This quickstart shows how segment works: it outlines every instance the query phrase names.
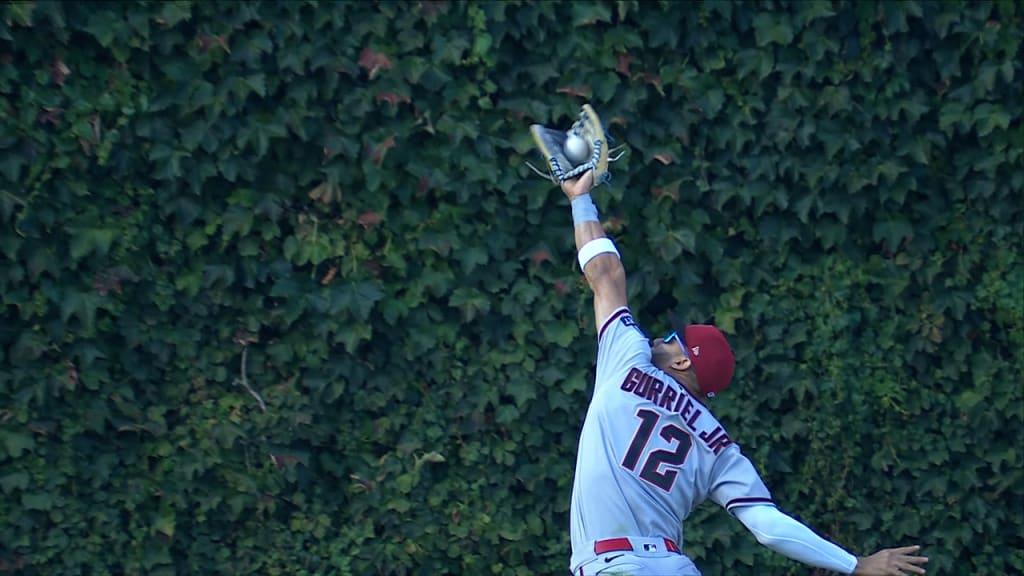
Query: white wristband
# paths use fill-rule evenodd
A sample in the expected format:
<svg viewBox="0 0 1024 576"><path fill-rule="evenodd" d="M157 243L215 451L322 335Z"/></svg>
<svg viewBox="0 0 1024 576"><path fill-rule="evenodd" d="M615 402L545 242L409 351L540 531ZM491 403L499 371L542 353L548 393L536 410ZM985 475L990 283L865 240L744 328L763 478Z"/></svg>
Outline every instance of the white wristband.
<svg viewBox="0 0 1024 576"><path fill-rule="evenodd" d="M585 270L586 265L596 256L603 253L614 253L618 258L620 255L612 240L606 237L602 237L591 240L582 246L578 253L578 261L582 270Z"/></svg>

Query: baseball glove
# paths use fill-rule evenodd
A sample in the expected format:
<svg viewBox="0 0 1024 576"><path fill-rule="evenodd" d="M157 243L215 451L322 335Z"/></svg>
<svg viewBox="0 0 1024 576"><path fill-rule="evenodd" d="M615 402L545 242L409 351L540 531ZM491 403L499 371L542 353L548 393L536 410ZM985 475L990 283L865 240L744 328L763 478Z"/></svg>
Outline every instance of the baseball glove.
<svg viewBox="0 0 1024 576"><path fill-rule="evenodd" d="M610 181L609 163L619 159L621 155L610 157L609 143L599 116L589 104L584 104L578 119L568 131L557 130L538 124L533 124L530 129L534 142L549 168L549 173L545 174L531 164L527 163L535 172L557 184L579 177L588 171L593 170L595 186Z"/></svg>

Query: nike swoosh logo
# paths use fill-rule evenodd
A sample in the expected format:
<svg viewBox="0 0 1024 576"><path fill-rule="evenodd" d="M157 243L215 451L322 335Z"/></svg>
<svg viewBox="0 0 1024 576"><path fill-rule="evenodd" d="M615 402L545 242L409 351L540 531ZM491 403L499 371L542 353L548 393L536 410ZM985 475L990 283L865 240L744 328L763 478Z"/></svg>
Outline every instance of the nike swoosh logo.
<svg viewBox="0 0 1024 576"><path fill-rule="evenodd" d="M607 563L611 562L616 559L621 557L625 555L623 554L619 554L619 555L607 557L603 560Z"/></svg>

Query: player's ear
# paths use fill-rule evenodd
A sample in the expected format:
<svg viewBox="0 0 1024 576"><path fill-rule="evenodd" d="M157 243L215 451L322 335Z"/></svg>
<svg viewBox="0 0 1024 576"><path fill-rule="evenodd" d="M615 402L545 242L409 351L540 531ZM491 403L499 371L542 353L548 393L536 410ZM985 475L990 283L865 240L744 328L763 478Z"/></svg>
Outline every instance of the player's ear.
<svg viewBox="0 0 1024 576"><path fill-rule="evenodd" d="M682 372L690 369L692 365L691 359L682 354L672 360L671 367L674 369Z"/></svg>

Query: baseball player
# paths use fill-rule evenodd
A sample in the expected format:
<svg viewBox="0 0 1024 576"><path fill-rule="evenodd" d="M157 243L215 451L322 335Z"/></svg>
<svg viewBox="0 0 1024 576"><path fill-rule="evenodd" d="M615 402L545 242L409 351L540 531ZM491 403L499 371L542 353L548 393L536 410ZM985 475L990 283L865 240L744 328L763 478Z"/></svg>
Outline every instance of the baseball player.
<svg viewBox="0 0 1024 576"><path fill-rule="evenodd" d="M700 572L682 551L682 523L697 505L709 498L733 514L764 546L805 564L845 574L876 575L925 574L926 557L915 555L920 546L887 549L858 558L779 510L756 470L703 401L726 388L733 375L735 357L720 330L708 325L674 326L673 333L650 341L637 325L627 305L625 273L614 243L606 236L589 193L595 180L589 172L560 186L571 202L578 261L592 290L598 341L595 388L580 436L571 503L572 576L647 575L699 576Z"/></svg>

